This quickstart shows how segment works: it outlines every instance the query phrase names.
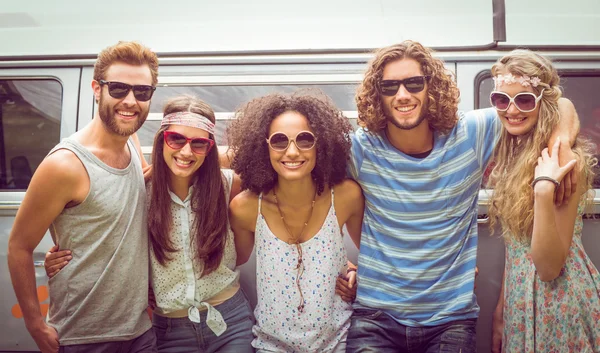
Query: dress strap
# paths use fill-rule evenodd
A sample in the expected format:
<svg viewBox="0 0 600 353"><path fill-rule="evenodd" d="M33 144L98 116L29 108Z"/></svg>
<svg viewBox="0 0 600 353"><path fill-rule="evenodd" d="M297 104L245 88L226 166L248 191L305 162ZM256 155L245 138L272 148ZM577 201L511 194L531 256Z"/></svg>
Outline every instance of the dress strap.
<svg viewBox="0 0 600 353"><path fill-rule="evenodd" d="M258 213L260 216L261 212L261 205L263 194L262 192L261 192L258 197Z"/></svg>
<svg viewBox="0 0 600 353"><path fill-rule="evenodd" d="M331 191L331 204L333 208L334 205L334 189L332 186Z"/></svg>

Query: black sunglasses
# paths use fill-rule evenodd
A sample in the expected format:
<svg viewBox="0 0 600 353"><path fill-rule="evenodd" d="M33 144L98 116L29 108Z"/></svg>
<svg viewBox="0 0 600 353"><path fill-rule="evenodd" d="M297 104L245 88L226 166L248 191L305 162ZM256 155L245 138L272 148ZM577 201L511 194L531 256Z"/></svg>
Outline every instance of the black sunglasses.
<svg viewBox="0 0 600 353"><path fill-rule="evenodd" d="M100 85L108 85L108 91L110 96L114 98L119 99L123 98L127 96L132 89L136 100L145 102L151 99L156 87L148 85L131 85L124 83L115 81L111 81L99 80Z"/></svg>
<svg viewBox="0 0 600 353"><path fill-rule="evenodd" d="M426 75L424 76L418 76L407 78L403 80L381 80L379 86L380 86L381 94L387 96L392 96L396 95L401 86L404 85L407 91L411 93L416 93L420 92L424 89L426 80L427 80L431 77Z"/></svg>

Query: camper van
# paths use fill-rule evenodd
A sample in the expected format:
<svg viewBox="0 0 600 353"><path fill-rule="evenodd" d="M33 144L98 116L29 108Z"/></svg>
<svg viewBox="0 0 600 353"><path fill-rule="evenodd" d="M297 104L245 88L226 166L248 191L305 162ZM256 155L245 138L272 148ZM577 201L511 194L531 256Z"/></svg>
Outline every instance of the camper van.
<svg viewBox="0 0 600 353"><path fill-rule="evenodd" d="M272 1L215 1L123 2L39 1L9 2L0 7L0 298L0 352L38 351L28 333L10 281L6 257L8 236L32 175L52 147L90 122L96 109L91 86L95 57L100 50L121 40L137 40L156 51L160 58L159 81L147 120L138 133L145 156L149 160L154 135L160 125L162 104L167 98L182 94L193 94L208 102L217 113L217 143L222 150L228 145L225 131L237 106L253 98L272 92L287 92L306 87L319 88L332 98L355 127L357 120L354 93L374 49L412 38L432 48L454 74L461 93L460 109L466 111L490 106L488 96L493 87L490 69L495 60L515 48L530 48L553 59L560 72L564 94L575 104L581 123L581 133L600 145L600 3L596 0L543 0L526 1L508 0L414 1L382 0L307 0L300 2ZM498 233L491 237L486 212L489 191L482 188L479 199L479 241L477 257L479 272L475 290L481 310L477 326L477 348L479 353L490 353L492 314L498 299L504 262L504 244ZM583 243L595 266L600 267L600 181L597 177L593 203L585 217ZM38 297L44 312L48 307L47 279L43 266L45 253L53 244L49 232L34 252ZM252 302L256 304L255 267L252 259L240 269L242 286ZM350 240L345 239L349 257L356 262L357 250Z"/></svg>

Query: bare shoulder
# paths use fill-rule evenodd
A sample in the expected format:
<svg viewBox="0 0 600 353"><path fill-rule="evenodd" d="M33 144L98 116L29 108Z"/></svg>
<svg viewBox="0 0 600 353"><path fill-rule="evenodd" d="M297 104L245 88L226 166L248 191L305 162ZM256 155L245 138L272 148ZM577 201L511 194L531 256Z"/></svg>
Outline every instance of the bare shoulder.
<svg viewBox="0 0 600 353"><path fill-rule="evenodd" d="M36 198L35 199L51 197L57 201L72 205L77 204L83 201L89 191L89 179L87 171L77 156L71 151L64 149L60 149L45 158L35 172L27 192Z"/></svg>
<svg viewBox="0 0 600 353"><path fill-rule="evenodd" d="M338 184L334 186L335 197L337 201L338 199L344 202L363 201L363 196L362 189L358 183L351 179L346 179Z"/></svg>
<svg viewBox="0 0 600 353"><path fill-rule="evenodd" d="M44 159L34 174L42 174L46 177L50 177L54 179L54 182L76 182L83 179L87 179L87 172L81 161L79 159L73 152L65 149L59 149Z"/></svg>
<svg viewBox="0 0 600 353"><path fill-rule="evenodd" d="M236 195L231 201L229 206L230 210L231 216L239 222L255 222L256 218L258 215L258 195L248 190L245 190Z"/></svg>
<svg viewBox="0 0 600 353"><path fill-rule="evenodd" d="M575 109L574 105L571 100L567 99L569 98L561 97L558 101L558 106L561 111L565 111L566 112L571 111L575 111Z"/></svg>

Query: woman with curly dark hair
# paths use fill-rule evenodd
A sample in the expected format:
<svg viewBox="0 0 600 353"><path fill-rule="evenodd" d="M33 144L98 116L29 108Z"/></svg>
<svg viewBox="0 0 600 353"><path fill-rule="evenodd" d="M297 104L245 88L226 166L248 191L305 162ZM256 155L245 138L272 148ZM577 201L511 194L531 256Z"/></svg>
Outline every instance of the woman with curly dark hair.
<svg viewBox="0 0 600 353"><path fill-rule="evenodd" d="M361 189L355 182L345 179L347 162L349 157L351 124L327 97L307 92L298 92L291 95L272 94L251 101L236 112L237 118L229 129L230 145L234 152L232 167L242 180L242 188L247 189L232 200L230 207L230 221L234 232L239 264L245 263L256 245L258 302L255 312L257 321L253 331L256 337L252 344L258 351L281 352L345 352L345 340L353 307L336 294L336 281L339 276L348 276L347 259L341 228L345 225L355 244L359 243L364 204Z"/></svg>

